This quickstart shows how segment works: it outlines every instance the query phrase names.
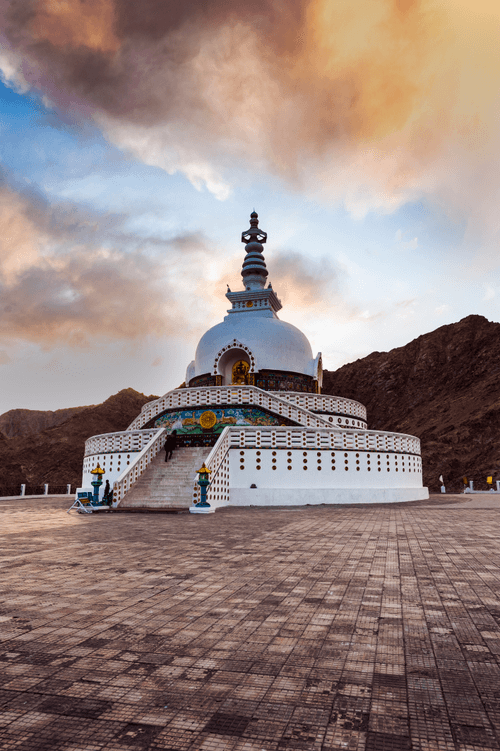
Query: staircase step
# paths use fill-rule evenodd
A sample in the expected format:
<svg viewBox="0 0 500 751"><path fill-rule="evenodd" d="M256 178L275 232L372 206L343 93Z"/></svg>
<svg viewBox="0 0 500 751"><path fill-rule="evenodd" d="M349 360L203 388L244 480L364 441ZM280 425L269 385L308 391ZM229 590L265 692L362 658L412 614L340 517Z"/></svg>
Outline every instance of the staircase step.
<svg viewBox="0 0 500 751"><path fill-rule="evenodd" d="M118 506L118 510L136 509L175 510L188 509L193 500L193 488L197 470L206 459L211 451L211 447L195 448L183 447L175 450L171 459L166 463L163 450L156 456L143 474L128 492Z"/></svg>

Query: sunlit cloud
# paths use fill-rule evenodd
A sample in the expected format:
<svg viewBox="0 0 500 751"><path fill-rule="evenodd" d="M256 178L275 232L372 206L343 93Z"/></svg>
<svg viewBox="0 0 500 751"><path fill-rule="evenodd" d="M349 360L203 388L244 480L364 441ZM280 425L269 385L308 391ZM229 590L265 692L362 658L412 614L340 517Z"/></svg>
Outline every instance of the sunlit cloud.
<svg viewBox="0 0 500 751"><path fill-rule="evenodd" d="M279 294L284 304L293 302L293 306L308 307L320 304L324 305L327 299L332 306L336 299L340 299L339 284L339 277L343 272L328 258L313 259L309 258L295 251L287 250L282 250L277 252L273 252L268 263L270 279L279 282Z"/></svg>
<svg viewBox="0 0 500 751"><path fill-rule="evenodd" d="M144 337L162 337L177 333L182 322L185 332L189 330L180 303L183 291L174 269L180 264L185 275L192 275L208 252L201 235L172 236L168 241L153 237L141 241L120 230L127 217L116 215L102 215L69 203L52 206L40 195L31 191L18 192L5 183L0 188L0 231L4 240L0 250L0 341L13 343L17 341L32 342L45 348L66 344L71 347L88 348L95 339L138 341ZM204 319L194 308L191 321L195 330Z"/></svg>
<svg viewBox="0 0 500 751"><path fill-rule="evenodd" d="M278 4L269 0L204 3L200 1L174 5L157 0L139 6L126 0L34 0L25 13L16 2L5 0L0 7L0 26L3 30L3 74L6 79L39 92L58 109L98 124L116 144L146 162L171 172L182 171L197 189L205 188L224 201L239 169L265 170L314 195L343 203L354 216L362 217L369 211L389 212L424 195L458 212L469 211L473 220L493 234L499 231L495 196L500 186L498 109L500 85L499 5L488 0L365 0L361 2L309 0ZM415 247L415 238L408 238L408 249Z"/></svg>

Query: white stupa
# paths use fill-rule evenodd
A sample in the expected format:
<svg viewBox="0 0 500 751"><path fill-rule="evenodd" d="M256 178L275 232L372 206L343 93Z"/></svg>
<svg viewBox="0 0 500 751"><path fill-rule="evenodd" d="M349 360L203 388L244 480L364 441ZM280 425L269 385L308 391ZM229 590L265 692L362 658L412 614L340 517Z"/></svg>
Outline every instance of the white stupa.
<svg viewBox="0 0 500 751"><path fill-rule="evenodd" d="M367 430L365 406L353 400L321 394L322 376L321 353L314 358L309 341L298 328L277 318L281 304L270 283L262 249L268 235L258 228L258 214L252 212L249 231L242 233L246 253L242 268L243 289L225 294L232 306L224 320L207 331L199 341L193 361L187 367L185 385L144 406L127 431L91 437L86 443L81 492L91 489L92 470L100 465L113 486L115 508L188 508L195 513L210 513L223 506L361 503L407 501L428 498L427 488L423 488L420 443L415 436ZM208 490L208 506L199 506L200 496L196 473L203 461L210 472L211 484ZM165 463L162 449L168 433L176 429L178 445L171 462Z"/></svg>

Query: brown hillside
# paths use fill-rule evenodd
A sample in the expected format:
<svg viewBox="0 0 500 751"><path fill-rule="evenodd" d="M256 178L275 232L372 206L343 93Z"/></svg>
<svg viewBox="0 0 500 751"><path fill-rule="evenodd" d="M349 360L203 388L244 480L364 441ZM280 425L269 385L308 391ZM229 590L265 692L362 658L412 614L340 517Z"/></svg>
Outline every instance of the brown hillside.
<svg viewBox="0 0 500 751"><path fill-rule="evenodd" d="M80 411L89 407L75 407L51 411L47 411L23 409L14 409L0 415L0 432L9 438L20 436L28 436L54 426L61 424Z"/></svg>
<svg viewBox="0 0 500 751"><path fill-rule="evenodd" d="M8 479L3 481L2 485L16 486L25 483L32 486L39 486L46 482L51 486L71 484L74 488L80 485L85 441L90 436L102 433L124 430L140 412L143 404L158 397L145 395L128 388L112 396L100 405L82 408L63 423L44 430L28 437L16 437L8 439L0 434L0 464L3 469L3 477Z"/></svg>
<svg viewBox="0 0 500 751"><path fill-rule="evenodd" d="M375 352L334 372L324 371L323 392L356 399L367 407L369 428L397 431L416 435L421 439L424 470L424 483L432 490L438 490L438 477L442 473L448 488L460 488L462 475L475 480L475 488L485 487L486 476L493 473L494 479L500 479L500 323L490 322L482 316L471 315L455 324L447 325L416 339L405 346L383 353Z"/></svg>

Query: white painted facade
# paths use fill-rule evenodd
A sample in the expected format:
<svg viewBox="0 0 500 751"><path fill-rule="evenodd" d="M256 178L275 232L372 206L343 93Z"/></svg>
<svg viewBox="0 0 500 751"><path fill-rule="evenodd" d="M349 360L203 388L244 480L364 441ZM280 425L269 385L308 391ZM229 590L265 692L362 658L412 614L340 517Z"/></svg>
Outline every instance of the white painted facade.
<svg viewBox="0 0 500 751"><path fill-rule="evenodd" d="M231 480L231 489L250 488L253 483L259 488L277 489L283 486L283 475L287 480L287 486L299 489L324 489L333 484L341 488L372 488L401 487L414 488L421 479L421 459L410 454L392 453L380 453L350 450L344 451L285 449L278 450L260 449L232 449L229 455L229 469Z"/></svg>
<svg viewBox="0 0 500 751"><path fill-rule="evenodd" d="M429 497L427 489L422 487L422 467L419 439L413 436L368 430L366 408L352 399L311 392L314 385L319 392L322 379L321 354L314 358L308 340L297 328L280 320L277 315L281 305L271 285L264 289L267 273L261 249L267 235L258 229L257 215L252 213L250 230L243 234L247 252L242 271L244 290L226 294L233 305L223 322L209 329L199 341L194 361L187 367L185 388L173 390L144 406L127 431L94 436L86 442L81 489L90 489L91 471L99 463L113 487L116 506L162 448L166 439L165 418L174 413L182 426L180 415L191 409L191 415L202 409L214 416L231 408L244 408L248 414L257 415L252 424L234 424L223 428L213 448L207 448L206 466L211 470L211 485L208 492L210 511L226 506L259 506L391 502L418 500ZM290 373L290 383L300 385L305 391L266 390L252 385L261 373ZM246 363L249 383L232 383L233 366L240 361ZM193 504L199 501L199 488L193 471ZM190 386L190 381L199 378L212 381L212 385ZM192 416L184 423L193 425Z"/></svg>
<svg viewBox="0 0 500 751"><path fill-rule="evenodd" d="M422 467L420 457L406 453L383 453L349 450L345 451L309 450L231 449L229 457L229 471L231 479L229 495L229 505L312 505L321 504L395 502L429 497L426 489L422 489Z"/></svg>

